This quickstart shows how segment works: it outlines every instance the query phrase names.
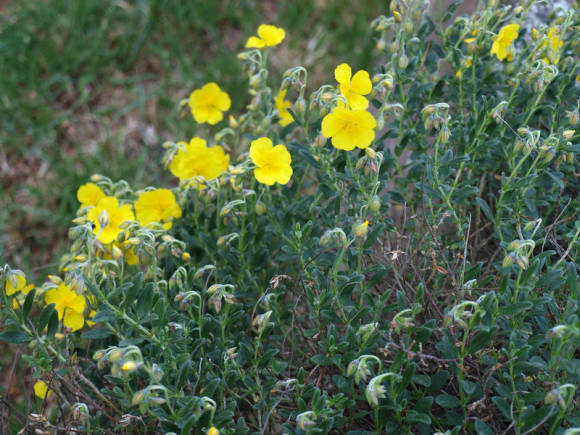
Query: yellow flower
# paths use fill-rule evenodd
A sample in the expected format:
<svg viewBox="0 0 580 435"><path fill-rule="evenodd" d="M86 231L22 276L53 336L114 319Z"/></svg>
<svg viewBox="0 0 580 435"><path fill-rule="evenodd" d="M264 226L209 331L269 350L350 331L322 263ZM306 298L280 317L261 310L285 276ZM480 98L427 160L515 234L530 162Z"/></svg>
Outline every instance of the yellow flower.
<svg viewBox="0 0 580 435"><path fill-rule="evenodd" d="M206 432L206 435L219 435L219 430L213 426Z"/></svg>
<svg viewBox="0 0 580 435"><path fill-rule="evenodd" d="M328 138L332 138L332 144L335 148L349 151L356 147L364 149L370 146L375 136L374 128L376 127L376 121L372 115L365 110L347 110L342 104L334 108L332 112L325 116L322 122L322 134Z"/></svg>
<svg viewBox="0 0 580 435"><path fill-rule="evenodd" d="M174 157L170 165L170 172L182 181L197 176L202 176L208 181L219 177L223 172L227 170L229 163L229 157L220 146L207 147L206 141L198 137L191 138L190 143L180 142L183 147Z"/></svg>
<svg viewBox="0 0 580 435"><path fill-rule="evenodd" d="M289 107L291 107L291 103L287 100L284 99L286 95L287 91L281 89L278 93L274 99L276 110L277 108L279 119L280 117L279 123L282 127L286 126L294 121L293 117L287 109Z"/></svg>
<svg viewBox="0 0 580 435"><path fill-rule="evenodd" d="M352 73L350 66L344 63L335 68L334 72L336 81L338 82L341 94L346 98L348 106L353 109L366 109L368 106L368 100L362 95L366 95L370 93L372 89L372 84L368 72L363 70L358 71L351 79Z"/></svg>
<svg viewBox="0 0 580 435"><path fill-rule="evenodd" d="M263 24L258 27L258 37L254 36L249 38L246 44L246 48L256 48L260 49L267 46L274 46L278 45L283 41L285 37L285 33L284 29L271 25Z"/></svg>
<svg viewBox="0 0 580 435"><path fill-rule="evenodd" d="M468 44L470 44L476 41L477 38L476 37L478 34L478 29L474 29L471 34L475 37L467 38L463 41Z"/></svg>
<svg viewBox="0 0 580 435"><path fill-rule="evenodd" d="M90 209L88 213L88 217L95 226L93 232L101 243L108 244L113 242L122 231L121 224L127 221L133 221L135 218L130 203L120 206L116 197L107 196L98 201L96 206Z"/></svg>
<svg viewBox="0 0 580 435"><path fill-rule="evenodd" d="M48 290L45 295L45 303L49 305L54 303L59 319L63 320L63 325L75 331L82 328L84 324L83 312L86 307L86 301L84 297L71 290L69 286L64 283L62 283L55 289Z"/></svg>
<svg viewBox="0 0 580 435"><path fill-rule="evenodd" d="M182 213L181 209L176 201L175 195L168 189L161 188L156 190L144 192L140 194L134 204L136 217L140 225L144 227L151 223L158 222L162 223L165 230L169 230L172 226L172 219L181 217Z"/></svg>
<svg viewBox="0 0 580 435"><path fill-rule="evenodd" d="M99 186L91 182L85 184L80 187L77 192L77 200L81 203L81 207L94 206L99 202L99 200L106 196Z"/></svg>
<svg viewBox="0 0 580 435"><path fill-rule="evenodd" d="M111 251L98 251L97 256L106 260L110 260L114 258L112 252L115 247L119 249L123 257L128 265L134 265L139 264L139 258L135 252L135 248L132 244L127 241L120 243L115 240L111 246Z"/></svg>
<svg viewBox="0 0 580 435"><path fill-rule="evenodd" d="M204 85L202 88L192 92L189 99L189 105L193 116L196 122L201 123L208 123L213 125L219 122L223 119L223 112L229 110L231 105L231 101L229 96L226 92L222 91L216 83L212 82Z"/></svg>
<svg viewBox="0 0 580 435"><path fill-rule="evenodd" d="M494 39L490 54L492 55L495 54L498 59L502 61L508 57L509 48L514 40L518 38L518 31L521 25L517 24L510 24L501 28L499 33Z"/></svg>
<svg viewBox="0 0 580 435"><path fill-rule="evenodd" d="M258 182L268 185L272 185L276 182L283 184L287 184L292 175L293 171L291 167L291 156L286 147L281 144L274 146L271 140L267 137L263 137L252 141L249 154L252 161L257 167L254 171L254 175Z"/></svg>
<svg viewBox="0 0 580 435"><path fill-rule="evenodd" d="M48 387L48 386L44 381L40 380L34 384L33 389L35 394L38 398L42 399L49 398L52 393L51 389L50 391Z"/></svg>
<svg viewBox="0 0 580 435"><path fill-rule="evenodd" d="M542 46L542 48L548 48L547 55L543 60L548 64L550 64L550 61L555 64L558 63L560 57L559 52L563 45L563 41L559 38L558 33L558 28L550 27L547 37Z"/></svg>
<svg viewBox="0 0 580 435"><path fill-rule="evenodd" d="M34 288L33 284L27 284L26 277L22 271L18 270L13 270L6 276L5 289L6 295L10 296L16 293L21 292L26 295Z"/></svg>

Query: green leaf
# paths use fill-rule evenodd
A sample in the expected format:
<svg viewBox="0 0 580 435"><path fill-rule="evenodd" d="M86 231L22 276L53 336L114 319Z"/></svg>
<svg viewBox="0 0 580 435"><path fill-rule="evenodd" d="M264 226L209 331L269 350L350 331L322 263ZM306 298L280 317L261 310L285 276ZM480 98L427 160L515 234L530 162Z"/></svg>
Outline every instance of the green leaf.
<svg viewBox="0 0 580 435"><path fill-rule="evenodd" d="M405 420L411 423L418 423L431 424L431 419L429 415L427 414L418 412L414 410L408 410L405 417Z"/></svg>
<svg viewBox="0 0 580 435"><path fill-rule="evenodd" d="M476 420L475 423L475 430L477 434L478 435L493 435L493 432L489 426L484 422L480 420Z"/></svg>
<svg viewBox="0 0 580 435"><path fill-rule="evenodd" d="M451 395L445 394L441 394L436 397L435 402L441 407L450 409L451 408L456 408L460 406L460 400L456 397Z"/></svg>
<svg viewBox="0 0 580 435"><path fill-rule="evenodd" d="M91 320L96 323L101 323L114 321L117 319L117 315L113 312L107 309L106 309L98 311Z"/></svg>
<svg viewBox="0 0 580 435"><path fill-rule="evenodd" d="M492 334L489 332L480 332L472 339L467 349L467 354L472 354L478 351L487 345L490 341Z"/></svg>
<svg viewBox="0 0 580 435"><path fill-rule="evenodd" d="M55 311L55 307L54 309L55 304L54 303L45 307L42 311L38 317L38 320L36 326L37 330L41 331L42 330L47 326L48 322L53 311Z"/></svg>
<svg viewBox="0 0 580 435"><path fill-rule="evenodd" d="M112 335L111 331L105 328L101 328L92 330L86 332L81 335L81 338L89 340L94 340L103 339L108 337Z"/></svg>
<svg viewBox="0 0 580 435"><path fill-rule="evenodd" d="M22 312L23 310L23 315L24 319L27 319L31 309L35 297L36 291L35 287L28 293L24 302Z"/></svg>
<svg viewBox="0 0 580 435"><path fill-rule="evenodd" d="M5 331L0 334L0 341L8 343L25 343L30 341L33 339L29 335L21 331L12 330L14 331Z"/></svg>
<svg viewBox="0 0 580 435"><path fill-rule="evenodd" d="M477 203L487 218L489 220L493 222L495 220L490 208L488 204L482 198L478 197L477 196L476 201Z"/></svg>
<svg viewBox="0 0 580 435"><path fill-rule="evenodd" d="M53 310L50 315L48 322L47 331L47 337L51 339L54 338L55 335L58 329L59 321L59 319L58 314L56 310Z"/></svg>

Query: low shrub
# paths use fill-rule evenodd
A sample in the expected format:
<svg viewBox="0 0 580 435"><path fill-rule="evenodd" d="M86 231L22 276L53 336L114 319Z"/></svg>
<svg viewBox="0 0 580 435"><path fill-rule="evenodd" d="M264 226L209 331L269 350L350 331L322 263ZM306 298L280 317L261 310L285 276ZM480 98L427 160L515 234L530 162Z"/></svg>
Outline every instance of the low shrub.
<svg viewBox="0 0 580 435"><path fill-rule="evenodd" d="M275 25L261 25L238 57L248 75L251 100L242 115L229 115L231 97L215 83L204 84L180 105L206 128L204 136L165 144L163 164L179 181L178 188L137 188L96 174L76 192L81 206L70 232L70 252L62 258L60 270L38 288L27 282L24 272L5 266L1 273L3 341L17 344L36 381L26 417L10 407L11 427L32 430L108 433L384 433L577 433L580 429L577 388L580 381L580 298L578 240L580 229L579 135L580 71L578 67L580 14L573 9L555 17L549 25L532 28L526 18L533 0L511 8L492 0L470 17L452 18L457 1L434 22L427 14L427 1L390 1L390 12L370 23L377 35L377 66L371 73L339 64L330 83L307 93L308 73L302 66L289 69L279 81L268 76L268 60L288 35Z"/></svg>

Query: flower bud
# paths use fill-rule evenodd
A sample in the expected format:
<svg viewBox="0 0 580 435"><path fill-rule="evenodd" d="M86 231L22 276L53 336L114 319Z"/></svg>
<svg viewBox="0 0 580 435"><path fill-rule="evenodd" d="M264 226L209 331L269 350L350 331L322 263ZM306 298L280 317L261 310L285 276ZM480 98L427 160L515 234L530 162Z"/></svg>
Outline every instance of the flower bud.
<svg viewBox="0 0 580 435"><path fill-rule="evenodd" d="M368 158L373 160L376 159L377 156L376 151L369 147L365 149L365 153Z"/></svg>
<svg viewBox="0 0 580 435"><path fill-rule="evenodd" d="M239 125L236 119L233 115L230 115L228 120L230 128L235 129L239 126Z"/></svg>
<svg viewBox="0 0 580 435"><path fill-rule="evenodd" d="M101 350L97 350L93 355L92 359L93 358L95 360L99 360L104 358L105 356L105 351Z"/></svg>
<svg viewBox="0 0 580 435"><path fill-rule="evenodd" d="M183 252L181 256L181 257L184 262L188 262L190 260L191 256L188 252Z"/></svg>
<svg viewBox="0 0 580 435"><path fill-rule="evenodd" d="M98 222L101 229L106 228L109 222L109 216L107 210L104 210L99 214L98 218Z"/></svg>
<svg viewBox="0 0 580 435"><path fill-rule="evenodd" d="M138 363L134 361L127 361L121 365L121 370L126 373L130 373L134 371L138 368Z"/></svg>
<svg viewBox="0 0 580 435"><path fill-rule="evenodd" d="M124 354L123 350L119 349L114 349L114 350L110 352L108 356L108 360L111 362L117 362Z"/></svg>
<svg viewBox="0 0 580 435"><path fill-rule="evenodd" d="M369 223L367 219L365 221L356 225L353 230L355 237L360 238L361 238L365 237L368 231L368 227Z"/></svg>
<svg viewBox="0 0 580 435"><path fill-rule="evenodd" d="M450 131L448 127L446 126L440 130L439 135L440 142L444 144L448 143L448 142L450 138Z"/></svg>
<svg viewBox="0 0 580 435"><path fill-rule="evenodd" d="M511 254L506 255L503 260L502 263L502 267L505 268L509 268L514 262L514 255L510 253Z"/></svg>
<svg viewBox="0 0 580 435"><path fill-rule="evenodd" d="M138 391L134 394L131 402L133 406L139 405L146 397L146 395L145 390L141 390L139 391Z"/></svg>
<svg viewBox="0 0 580 435"><path fill-rule="evenodd" d="M112 251L112 257L117 260L122 258L123 257L123 253L121 249L119 247L115 246L113 246Z"/></svg>
<svg viewBox="0 0 580 435"><path fill-rule="evenodd" d="M574 136L575 132L575 130L565 130L563 133L563 137L568 140L569 140Z"/></svg>
<svg viewBox="0 0 580 435"><path fill-rule="evenodd" d="M399 58L398 64L401 69L406 69L408 65L409 61L408 57L403 53Z"/></svg>
<svg viewBox="0 0 580 435"><path fill-rule="evenodd" d="M301 114L305 112L306 108L306 102L304 98L303 97L299 97L295 104L296 110L298 114Z"/></svg>
<svg viewBox="0 0 580 435"><path fill-rule="evenodd" d="M261 201L257 201L255 205L255 209L256 213L260 216L266 213L267 211L266 205Z"/></svg>
<svg viewBox="0 0 580 435"><path fill-rule="evenodd" d="M378 212L379 211L381 206L381 202L380 198L376 195L374 195L373 198L370 199L368 205L370 211L374 213Z"/></svg>
<svg viewBox="0 0 580 435"><path fill-rule="evenodd" d="M394 10L393 12L393 16L395 17L396 22L401 23L402 21L402 17L400 13L398 11Z"/></svg>
<svg viewBox="0 0 580 435"><path fill-rule="evenodd" d="M48 279L53 283L57 285L59 285L64 282L63 281L60 277L53 275L48 275Z"/></svg>

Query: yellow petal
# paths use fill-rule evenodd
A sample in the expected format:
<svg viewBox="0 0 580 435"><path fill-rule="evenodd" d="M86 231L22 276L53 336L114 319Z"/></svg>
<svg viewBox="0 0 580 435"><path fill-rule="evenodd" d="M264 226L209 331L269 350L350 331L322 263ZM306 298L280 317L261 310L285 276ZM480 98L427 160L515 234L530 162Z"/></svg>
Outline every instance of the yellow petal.
<svg viewBox="0 0 580 435"><path fill-rule="evenodd" d="M267 162L265 156L272 148L273 145L271 140L266 137L262 137L253 141L252 142L250 148L250 158L254 164L258 166L264 166Z"/></svg>
<svg viewBox="0 0 580 435"><path fill-rule="evenodd" d="M246 44L246 48L263 48L265 45L264 41L258 37L252 36L247 40Z"/></svg>
<svg viewBox="0 0 580 435"><path fill-rule="evenodd" d="M349 65L345 63L343 63L336 67L334 73L336 81L341 84L346 84L350 86L351 75L352 73L351 69Z"/></svg>
<svg viewBox="0 0 580 435"><path fill-rule="evenodd" d="M283 41L285 37L285 33L284 29L271 25L263 24L258 27L258 35L262 40L266 46L275 46L279 44Z"/></svg>
<svg viewBox="0 0 580 435"><path fill-rule="evenodd" d="M364 96L356 94L357 93L350 93L347 98L351 109L356 110L366 109L367 108L369 104L368 100Z"/></svg>
<svg viewBox="0 0 580 435"><path fill-rule="evenodd" d="M343 128L343 124L340 118L340 114L336 113L337 112L333 112L326 115L323 119L321 127L322 134L327 138L330 138L334 136Z"/></svg>
<svg viewBox="0 0 580 435"><path fill-rule="evenodd" d="M371 92L372 88L372 85L369 74L366 70L360 70L353 76L351 86L351 91L361 95L365 95Z"/></svg>
<svg viewBox="0 0 580 435"><path fill-rule="evenodd" d="M65 310L63 322L64 326L71 329L73 332L81 329L84 325L84 319L83 314L69 308Z"/></svg>
<svg viewBox="0 0 580 435"><path fill-rule="evenodd" d="M82 207L91 206L95 206L99 200L106 196L99 186L90 182L83 185L78 189L77 194L77 198L80 203Z"/></svg>
<svg viewBox="0 0 580 435"><path fill-rule="evenodd" d="M34 384L33 388L35 395L41 399L49 398L52 393L53 392L49 390L48 386L44 381L40 380Z"/></svg>

